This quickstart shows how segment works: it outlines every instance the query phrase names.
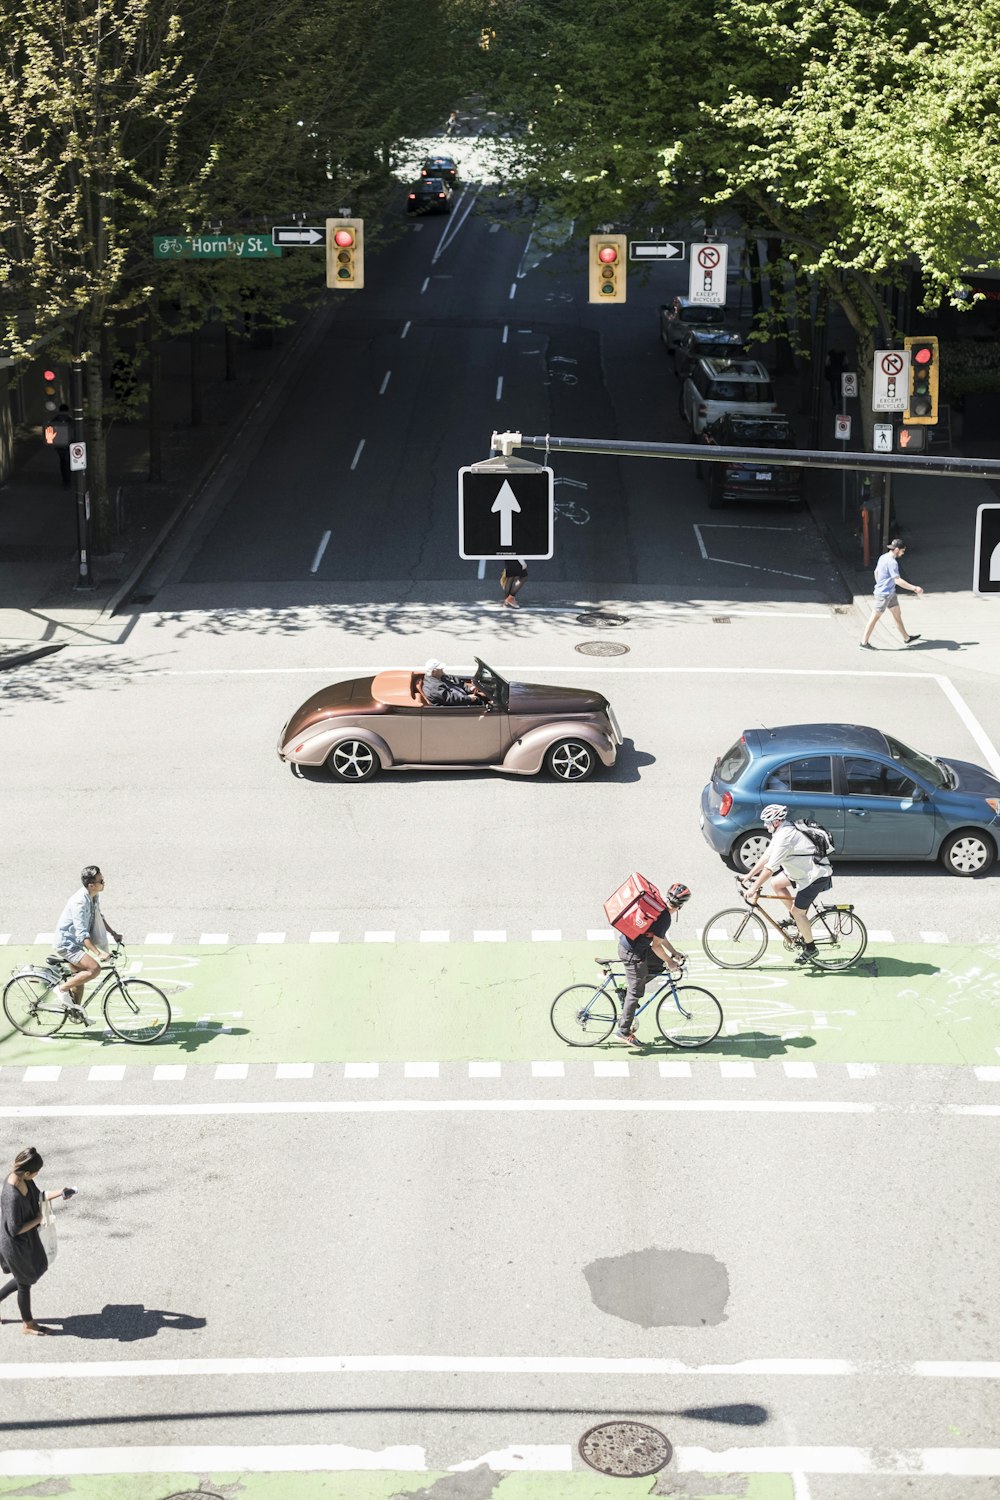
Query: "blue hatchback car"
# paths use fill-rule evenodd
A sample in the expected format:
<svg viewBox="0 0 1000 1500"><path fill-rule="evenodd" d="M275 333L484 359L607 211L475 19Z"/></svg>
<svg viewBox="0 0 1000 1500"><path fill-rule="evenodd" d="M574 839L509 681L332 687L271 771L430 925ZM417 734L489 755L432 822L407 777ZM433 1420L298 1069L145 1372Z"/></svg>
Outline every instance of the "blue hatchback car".
<svg viewBox="0 0 1000 1500"><path fill-rule="evenodd" d="M988 871L1000 849L1000 779L987 770L968 762L923 754L875 728L843 724L810 724L746 730L734 746L718 759L701 798L701 828L708 843L736 870L748 870L767 848L768 838L759 817L767 803L786 804L792 818L812 817L824 825L834 838L835 858L860 860L939 860L951 875L970 877Z"/></svg>

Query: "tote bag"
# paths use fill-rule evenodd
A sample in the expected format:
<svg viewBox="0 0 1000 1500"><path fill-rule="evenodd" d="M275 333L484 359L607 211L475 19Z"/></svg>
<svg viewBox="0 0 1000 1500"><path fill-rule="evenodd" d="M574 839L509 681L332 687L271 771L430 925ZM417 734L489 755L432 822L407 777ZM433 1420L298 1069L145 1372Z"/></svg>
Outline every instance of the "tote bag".
<svg viewBox="0 0 1000 1500"><path fill-rule="evenodd" d="M42 1220L38 1232L50 1266L57 1257L58 1245L55 1218L51 1203L43 1196L40 1205L40 1209Z"/></svg>

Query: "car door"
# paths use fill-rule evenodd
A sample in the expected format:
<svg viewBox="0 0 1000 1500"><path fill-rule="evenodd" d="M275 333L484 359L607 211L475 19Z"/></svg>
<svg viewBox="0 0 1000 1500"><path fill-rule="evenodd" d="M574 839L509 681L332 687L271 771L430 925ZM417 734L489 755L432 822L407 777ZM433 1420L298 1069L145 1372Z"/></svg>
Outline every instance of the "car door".
<svg viewBox="0 0 1000 1500"><path fill-rule="evenodd" d="M478 702L473 704L430 706L422 712L421 762L430 765L458 765L497 764L501 758L503 727L506 716Z"/></svg>
<svg viewBox="0 0 1000 1500"><path fill-rule="evenodd" d="M813 818L824 826L832 836L836 854L843 853L845 840L844 800L836 790L835 769L832 755L814 755L795 757L772 769L762 782L761 796L764 803L771 802L786 805L791 819Z"/></svg>
<svg viewBox="0 0 1000 1500"><path fill-rule="evenodd" d="M876 756L846 753L842 758L845 818L844 855L861 859L928 857L933 851L935 839L935 816L933 803L915 781L907 776L893 763Z"/></svg>

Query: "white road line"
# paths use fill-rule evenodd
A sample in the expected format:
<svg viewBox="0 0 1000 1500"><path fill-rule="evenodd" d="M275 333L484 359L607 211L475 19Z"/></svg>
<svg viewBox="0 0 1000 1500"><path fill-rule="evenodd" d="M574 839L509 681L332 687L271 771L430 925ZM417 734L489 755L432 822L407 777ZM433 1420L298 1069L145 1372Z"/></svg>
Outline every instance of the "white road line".
<svg viewBox="0 0 1000 1500"><path fill-rule="evenodd" d="M311 574L316 574L318 570L332 534L330 530L324 531L324 533L318 546L312 563L310 569Z"/></svg>
<svg viewBox="0 0 1000 1500"><path fill-rule="evenodd" d="M221 1063L216 1065L214 1075L215 1079L233 1081L244 1080L248 1077L249 1065L244 1063Z"/></svg>
<svg viewBox="0 0 1000 1500"><path fill-rule="evenodd" d="M309 934L309 943L338 943L340 939L340 932L331 932L317 931Z"/></svg>
<svg viewBox="0 0 1000 1500"><path fill-rule="evenodd" d="M199 945L217 945L224 946L229 944L229 934L221 933L202 933L199 938Z"/></svg>
<svg viewBox="0 0 1000 1500"><path fill-rule="evenodd" d="M817 1073L815 1064L808 1061L783 1060L783 1069L788 1078L796 1078L817 1079Z"/></svg>
<svg viewBox="0 0 1000 1500"><path fill-rule="evenodd" d="M275 1074L276 1079L287 1079L310 1078L314 1076L315 1067L314 1063L280 1063L276 1065Z"/></svg>
<svg viewBox="0 0 1000 1500"><path fill-rule="evenodd" d="M846 1069L850 1078L854 1080L876 1076L879 1070L878 1065L871 1063L846 1063Z"/></svg>
<svg viewBox="0 0 1000 1500"><path fill-rule="evenodd" d="M420 290L420 294L423 295L427 290L429 286L430 281L430 277L426 277L422 285Z"/></svg>
<svg viewBox="0 0 1000 1500"><path fill-rule="evenodd" d="M988 1082L1000 1082L1000 1066L983 1066L974 1068L975 1075L979 1081Z"/></svg>
<svg viewBox="0 0 1000 1500"><path fill-rule="evenodd" d="M926 943L940 945L947 945L948 940L946 934L941 932L921 932L920 935L921 940Z"/></svg>
<svg viewBox="0 0 1000 1500"><path fill-rule="evenodd" d="M560 1078L565 1076L565 1064L560 1061L534 1061L531 1065L532 1076L536 1078Z"/></svg>
<svg viewBox="0 0 1000 1500"><path fill-rule="evenodd" d="M531 934L531 940L534 942L562 942L562 932L559 928L550 930L533 930Z"/></svg>
<svg viewBox="0 0 1000 1500"><path fill-rule="evenodd" d="M88 1081L99 1082L119 1082L125 1077L125 1065L106 1064L104 1065L95 1065L90 1068L88 1074Z"/></svg>
<svg viewBox="0 0 1000 1500"><path fill-rule="evenodd" d="M630 1077L630 1072L628 1060L622 1059L620 1060L594 1060L593 1065L594 1077Z"/></svg>
<svg viewBox="0 0 1000 1500"><path fill-rule="evenodd" d="M10 934L0 934L0 945L7 945L10 940Z"/></svg>
<svg viewBox="0 0 1000 1500"><path fill-rule="evenodd" d="M885 1104L826 1101L730 1099L590 1099L528 1098L496 1100L458 1099L445 1100L305 1101L262 1101L153 1104L47 1105L0 1105L0 1118L19 1119L61 1118L220 1117L246 1115L389 1113L576 1113L673 1113L832 1114L899 1113L898 1107ZM1000 1105L940 1105L931 1111L939 1115L1000 1116ZM563 1077L564 1064L560 1062L533 1062L533 1077Z"/></svg>
<svg viewBox="0 0 1000 1500"><path fill-rule="evenodd" d="M350 1062L344 1064L344 1078L375 1078L379 1076L380 1065L376 1062Z"/></svg>
<svg viewBox="0 0 1000 1500"><path fill-rule="evenodd" d="M477 943L486 942L507 942L507 934L506 930L493 930L477 929L473 931L473 941Z"/></svg>
<svg viewBox="0 0 1000 1500"><path fill-rule="evenodd" d="M324 1356L218 1357L99 1361L17 1362L0 1364L0 1382L53 1380L167 1378L203 1376L324 1375L367 1373L602 1375L622 1377L651 1377L688 1376L831 1378L870 1376L954 1378L1000 1380L1000 1362L924 1362L888 1364L882 1361L818 1358L755 1358L728 1364L689 1365L677 1359L651 1357L409 1354L325 1355Z"/></svg>
<svg viewBox="0 0 1000 1500"><path fill-rule="evenodd" d="M0 1476L6 1478L130 1474L180 1475L222 1473L324 1473L358 1471L427 1472L427 1450L419 1445L399 1445L373 1451L341 1445L302 1444L243 1446L141 1446L11 1450L0 1456ZM851 1447L751 1447L720 1450L680 1445L673 1450L673 1468L682 1473L724 1474L853 1475L907 1477L1000 1477L1000 1448L934 1448L898 1450ZM570 1444L515 1444L508 1448L477 1455L450 1466L449 1473L485 1468L493 1472L567 1472L573 1470L573 1452ZM56 1365L44 1367L61 1372L78 1367ZM807 1493L800 1488L795 1491L797 1500Z"/></svg>
<svg viewBox="0 0 1000 1500"><path fill-rule="evenodd" d="M509 325L505 324L503 328L501 342L505 345L508 341Z"/></svg>
<svg viewBox="0 0 1000 1500"><path fill-rule="evenodd" d="M742 1061L722 1059L719 1064L721 1076L725 1078L752 1078L756 1076L755 1064L751 1061Z"/></svg>
<svg viewBox="0 0 1000 1500"><path fill-rule="evenodd" d="M61 1072L61 1065L31 1065L24 1068L23 1082L27 1083L38 1082L57 1082Z"/></svg>
<svg viewBox="0 0 1000 1500"><path fill-rule="evenodd" d="M439 1063L432 1061L412 1061L404 1063L404 1077L409 1078L438 1078L440 1072Z"/></svg>
<svg viewBox="0 0 1000 1500"><path fill-rule="evenodd" d="M870 942L877 942L889 944L896 942L892 931L869 929L868 936Z"/></svg>
<svg viewBox="0 0 1000 1500"><path fill-rule="evenodd" d="M356 468L365 445L366 439L362 437L359 441L353 458L350 467L353 472Z"/></svg>
<svg viewBox="0 0 1000 1500"><path fill-rule="evenodd" d="M153 1075L154 1081L179 1081L185 1078L187 1071L187 1065L171 1064L163 1064L154 1066Z"/></svg>
<svg viewBox="0 0 1000 1500"><path fill-rule="evenodd" d="M144 946L157 945L168 945L174 942L174 933L147 933L144 940Z"/></svg>
<svg viewBox="0 0 1000 1500"><path fill-rule="evenodd" d="M691 1062L685 1060L660 1060L658 1065L660 1078L692 1078Z"/></svg>
<svg viewBox="0 0 1000 1500"><path fill-rule="evenodd" d="M388 386L391 376L391 371L387 371L380 386L379 393L380 396L384 394Z"/></svg>
<svg viewBox="0 0 1000 1500"><path fill-rule="evenodd" d="M419 934L419 942L446 943L450 941L450 930L422 930Z"/></svg>
<svg viewBox="0 0 1000 1500"><path fill-rule="evenodd" d="M363 939L364 943L394 943L396 939L395 931L385 930L372 930L365 931Z"/></svg>
<svg viewBox="0 0 1000 1500"><path fill-rule="evenodd" d="M942 675L936 675L934 679L938 684L975 741L985 758L987 764L996 776L1000 776L1000 755L983 728L950 679Z"/></svg>
<svg viewBox="0 0 1000 1500"><path fill-rule="evenodd" d="M500 1061L470 1061L468 1065L468 1077L473 1078L501 1078L502 1067Z"/></svg>
<svg viewBox="0 0 1000 1500"><path fill-rule="evenodd" d="M54 941L54 933L40 933L36 934L34 941L35 945L51 945Z"/></svg>
<svg viewBox="0 0 1000 1500"><path fill-rule="evenodd" d="M501 375L497 377L496 392L495 400L500 401L502 397L503 381L504 377Z"/></svg>
<svg viewBox="0 0 1000 1500"><path fill-rule="evenodd" d="M509 294L509 300L513 300L516 294L517 288L517 284L515 282L511 284Z"/></svg>
<svg viewBox="0 0 1000 1500"><path fill-rule="evenodd" d="M486 558L480 558L478 564L477 573L477 577L479 581L483 580L485 576Z"/></svg>
<svg viewBox="0 0 1000 1500"><path fill-rule="evenodd" d="M411 321L407 320L403 327L400 336L402 340L406 338L411 326Z"/></svg>
<svg viewBox="0 0 1000 1500"><path fill-rule="evenodd" d="M286 932L262 932L257 934L256 939L256 944L281 944L285 942L286 936Z"/></svg>

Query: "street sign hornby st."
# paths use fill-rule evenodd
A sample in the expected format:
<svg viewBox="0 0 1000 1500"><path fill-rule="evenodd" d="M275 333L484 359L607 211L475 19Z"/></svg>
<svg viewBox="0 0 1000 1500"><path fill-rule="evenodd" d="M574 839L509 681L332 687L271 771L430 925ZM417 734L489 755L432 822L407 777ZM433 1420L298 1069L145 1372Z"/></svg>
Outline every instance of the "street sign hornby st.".
<svg viewBox="0 0 1000 1500"><path fill-rule="evenodd" d="M908 397L908 375L909 357L907 352L902 350L876 350L874 355L872 401L872 410L880 412L901 412L905 410Z"/></svg>
<svg viewBox="0 0 1000 1500"><path fill-rule="evenodd" d="M725 242L715 243L692 243L690 247L689 269L689 300L695 304L724 306L726 298L726 288L728 253L728 246Z"/></svg>
<svg viewBox="0 0 1000 1500"><path fill-rule="evenodd" d="M984 596L1000 596L1000 504L982 504L977 509L973 586L973 593Z"/></svg>
<svg viewBox="0 0 1000 1500"><path fill-rule="evenodd" d="M512 457L492 459L460 469L458 501L459 555L466 560L499 559L514 556L542 560L552 558L554 548L554 477L552 468Z"/></svg>

